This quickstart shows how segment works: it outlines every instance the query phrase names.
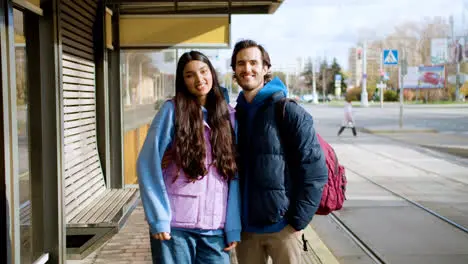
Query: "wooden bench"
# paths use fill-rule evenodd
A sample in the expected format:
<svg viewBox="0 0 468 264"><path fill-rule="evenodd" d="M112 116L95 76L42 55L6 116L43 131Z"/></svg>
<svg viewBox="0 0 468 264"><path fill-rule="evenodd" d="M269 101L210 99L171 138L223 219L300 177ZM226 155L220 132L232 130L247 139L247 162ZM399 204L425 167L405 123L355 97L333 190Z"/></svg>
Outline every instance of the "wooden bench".
<svg viewBox="0 0 468 264"><path fill-rule="evenodd" d="M60 128L63 133L56 136L62 140L61 148L63 164L63 175L59 175L63 190L64 215L66 224L67 259L81 259L91 252L102 242L117 232L122 226L137 203L139 193L137 188L125 189L110 189L101 165L97 138L96 65L94 53L93 29L99 0L80 0L78 1L60 1L58 8L61 13L59 24L60 51L59 62L60 85L56 88L60 89ZM25 203L21 208L21 225L26 230L30 227L31 203Z"/></svg>
<svg viewBox="0 0 468 264"><path fill-rule="evenodd" d="M123 226L138 202L139 196L139 191L133 187L128 189L107 189L99 195L90 203L86 206L82 207L71 220L67 222L67 259L82 259L92 252L108 239L118 232ZM22 245L26 248L29 244L30 239L31 211L31 202L27 201L20 206L20 215L21 237ZM77 238L80 242L69 241Z"/></svg>
<svg viewBox="0 0 468 264"><path fill-rule="evenodd" d="M67 226L67 259L71 259L79 260L83 259L98 248L121 229L137 204L139 196L138 190L133 188L127 189L107 189L90 199L86 205L83 205L74 210L73 217L68 217Z"/></svg>
<svg viewBox="0 0 468 264"><path fill-rule="evenodd" d="M134 207L139 196L138 189L134 188L128 188L126 189L105 189L99 192L99 195L95 195L87 205L75 209L74 216L67 223L67 227L105 227L116 226L116 224L126 219L121 217L126 216L125 213ZM31 223L31 201L29 200L20 205L20 226L29 226Z"/></svg>
<svg viewBox="0 0 468 264"><path fill-rule="evenodd" d="M81 208L80 212L67 223L67 227L118 227L119 230L122 224L128 217L131 210L136 204L136 200L138 198L136 189L132 188L133 189L107 189L91 203L85 207Z"/></svg>
<svg viewBox="0 0 468 264"><path fill-rule="evenodd" d="M109 189L102 169L97 142L96 106L95 77L95 66L93 61L74 53L73 43L63 44L62 62L63 116L63 155L64 175L62 175L64 190L65 217L67 226L67 259L80 259L84 258L108 238L118 232L136 205L139 197L138 188ZM25 226L29 224L30 204L25 204L21 210ZM72 38L68 31L62 31L63 37ZM64 15L65 24L72 22ZM83 26L79 24L74 26Z"/></svg>
<svg viewBox="0 0 468 264"><path fill-rule="evenodd" d="M102 169L100 157L98 150L97 136L96 69L94 54L94 44L88 40L82 41L75 41L77 32L81 32L89 37L93 34L92 29L89 25L93 23L98 1L61 1L60 9L64 14L61 18L60 24L62 28L60 32L62 39L61 74L63 101L62 107L63 115L64 191L65 214L67 226L67 259L81 259L91 252L103 241L117 232L123 225L136 204L139 193L136 188L126 189L110 189ZM89 19L76 19L83 16ZM87 8L75 8L80 5Z"/></svg>

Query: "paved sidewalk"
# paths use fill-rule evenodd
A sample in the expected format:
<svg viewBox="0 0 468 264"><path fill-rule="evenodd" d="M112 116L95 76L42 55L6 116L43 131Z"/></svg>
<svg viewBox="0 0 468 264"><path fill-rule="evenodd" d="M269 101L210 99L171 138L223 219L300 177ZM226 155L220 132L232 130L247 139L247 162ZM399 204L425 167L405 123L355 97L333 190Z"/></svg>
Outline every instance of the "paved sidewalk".
<svg viewBox="0 0 468 264"><path fill-rule="evenodd" d="M393 134L385 135L388 137L400 141L411 144L416 144L420 146L437 150L443 152L448 153L462 157L468 157L468 138L467 136L447 134L441 133L397 133Z"/></svg>
<svg viewBox="0 0 468 264"><path fill-rule="evenodd" d="M132 213L123 229L119 233L115 235L106 243L93 253L83 260L69 260L66 264L101 264L105 263L114 264L152 264L150 247L149 243L148 226L144 218L144 212L140 203ZM306 238L308 241L308 251L303 253L304 263L319 263L336 264L338 262L311 227L305 229ZM237 260L233 257L232 264L237 264Z"/></svg>
<svg viewBox="0 0 468 264"><path fill-rule="evenodd" d="M432 227L434 218L429 214L408 205L408 203L372 183L376 183L423 206L463 227L468 228L468 160L424 148L414 142L391 138L394 134L377 135L360 133L355 138L349 132L337 138L335 127L326 124L319 127L319 132L335 149L341 163L345 166L349 178L347 197L343 210L338 213L361 239L372 246L387 258L389 263L463 263L468 258L466 241L462 232L445 223ZM316 218L313 224L316 231L333 253L340 263L373 263L354 242L337 228L335 223L327 218ZM427 137L418 136L418 133L405 133L402 137L411 137L422 142L446 144L462 139L437 138L441 136L437 133L424 133ZM414 243L419 240L425 243ZM400 230L408 230L407 234ZM382 227L384 222L389 224Z"/></svg>
<svg viewBox="0 0 468 264"><path fill-rule="evenodd" d="M387 138L370 135L363 135L366 141L333 144L342 164L350 171L354 172L366 177L398 194L402 195L467 228L468 228L468 193L465 189L468 185L468 161L464 159L457 160L451 156L444 154L432 153L416 146L411 147L408 141L396 142Z"/></svg>
<svg viewBox="0 0 468 264"><path fill-rule="evenodd" d="M398 141L420 146L455 155L462 157L468 157L468 136L461 134L456 134L440 133L433 129L422 128L411 126L407 126L403 128L400 128L396 126L377 126L375 127L359 127L358 129L362 132L384 136Z"/></svg>
<svg viewBox="0 0 468 264"><path fill-rule="evenodd" d="M129 218L124 228L119 233L115 235L106 243L84 260L76 261L69 260L66 264L100 264L105 263L114 264L152 264L149 241L148 228L147 224L144 219L144 214L142 206L138 205Z"/></svg>

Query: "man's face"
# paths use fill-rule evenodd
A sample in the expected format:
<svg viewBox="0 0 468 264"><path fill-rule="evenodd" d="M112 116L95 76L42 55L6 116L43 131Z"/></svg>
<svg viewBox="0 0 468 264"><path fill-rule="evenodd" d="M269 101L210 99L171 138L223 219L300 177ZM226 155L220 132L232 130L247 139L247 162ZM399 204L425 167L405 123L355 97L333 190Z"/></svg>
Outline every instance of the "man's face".
<svg viewBox="0 0 468 264"><path fill-rule="evenodd" d="M239 51L239 52L236 56L236 61L235 70L236 80L243 90L250 91L262 88L264 84L264 77L268 71L268 67L263 65L262 55L260 50L256 47L251 47Z"/></svg>

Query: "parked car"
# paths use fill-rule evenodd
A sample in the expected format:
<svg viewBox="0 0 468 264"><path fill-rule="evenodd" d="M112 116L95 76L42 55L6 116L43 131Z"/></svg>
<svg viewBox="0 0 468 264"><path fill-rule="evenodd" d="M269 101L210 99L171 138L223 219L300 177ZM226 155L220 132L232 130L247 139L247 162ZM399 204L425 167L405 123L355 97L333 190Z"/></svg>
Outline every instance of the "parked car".
<svg viewBox="0 0 468 264"><path fill-rule="evenodd" d="M301 96L301 101L310 103L314 101L314 95L312 94L306 94ZM325 102L330 102L332 100L333 96L331 95L325 97ZM318 94L318 102L323 102L324 100L323 96L322 94Z"/></svg>
<svg viewBox="0 0 468 264"><path fill-rule="evenodd" d="M313 102L314 97L313 94L305 94L301 96L301 101L311 103L309 102Z"/></svg>

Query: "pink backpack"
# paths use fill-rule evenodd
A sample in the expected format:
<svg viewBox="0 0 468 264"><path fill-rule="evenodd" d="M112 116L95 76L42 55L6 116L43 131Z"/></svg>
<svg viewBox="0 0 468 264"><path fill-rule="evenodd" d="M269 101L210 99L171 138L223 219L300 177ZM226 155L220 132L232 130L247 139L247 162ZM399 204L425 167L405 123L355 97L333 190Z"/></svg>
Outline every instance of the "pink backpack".
<svg viewBox="0 0 468 264"><path fill-rule="evenodd" d="M316 132L316 135L322 148L326 158L326 163L328 170L328 181L324 187L321 200L320 205L316 213L320 215L326 215L333 211L339 210L341 209L346 198L345 194L347 181L345 174L345 168L339 163L338 158L333 148Z"/></svg>
<svg viewBox="0 0 468 264"><path fill-rule="evenodd" d="M324 187L320 204L316 214L321 215L327 215L331 212L341 209L346 198L345 196L347 181L345 174L345 168L339 163L338 158L333 148L317 133L316 134L326 158L326 165L328 169L328 181ZM296 103L294 100L284 98L275 104L275 108L277 123L278 125L282 124L284 119L286 102L290 101ZM282 138L284 138L283 133L279 129ZM282 143L286 141L281 138Z"/></svg>

